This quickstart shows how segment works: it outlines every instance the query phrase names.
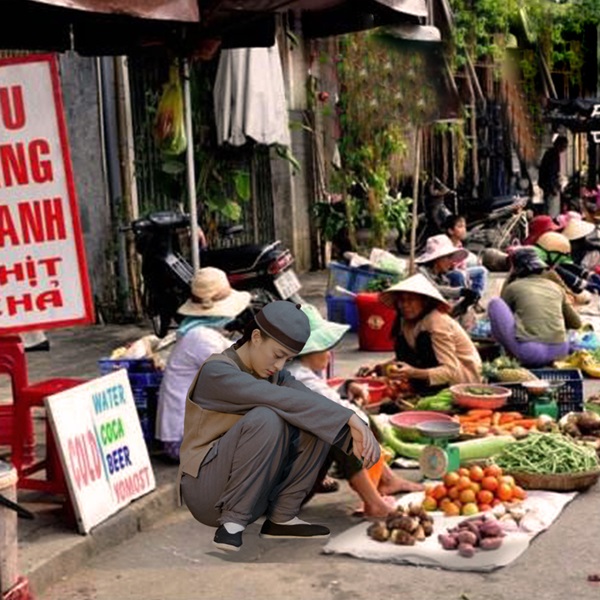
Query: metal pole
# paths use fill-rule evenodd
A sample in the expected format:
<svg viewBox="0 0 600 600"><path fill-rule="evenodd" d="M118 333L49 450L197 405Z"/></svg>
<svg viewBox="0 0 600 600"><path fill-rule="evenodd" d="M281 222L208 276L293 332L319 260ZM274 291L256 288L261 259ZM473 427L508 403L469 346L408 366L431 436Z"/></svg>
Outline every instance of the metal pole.
<svg viewBox="0 0 600 600"><path fill-rule="evenodd" d="M414 164L413 185L412 225L411 232L409 271L410 275L414 274L415 270L416 237L418 214L419 179L420 165L421 139L421 132L420 127L416 126L414 136L415 160Z"/></svg>
<svg viewBox="0 0 600 600"><path fill-rule="evenodd" d="M188 58L183 58L183 81L185 122L187 145L186 149L187 177L191 234L191 252L192 266L195 273L200 267L199 240L199 230L197 214L196 179L194 161L194 151L192 121L192 113L190 87L190 71Z"/></svg>

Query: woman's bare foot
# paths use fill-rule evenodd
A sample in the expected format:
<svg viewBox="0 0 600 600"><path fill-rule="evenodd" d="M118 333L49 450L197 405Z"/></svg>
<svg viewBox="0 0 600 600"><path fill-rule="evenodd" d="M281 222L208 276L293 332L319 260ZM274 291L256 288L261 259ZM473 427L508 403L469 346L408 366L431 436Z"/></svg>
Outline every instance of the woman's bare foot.
<svg viewBox="0 0 600 600"><path fill-rule="evenodd" d="M369 518L384 518L393 512L396 507L396 499L391 496L381 496L378 501L363 504L360 508L356 509L353 514L356 516L361 516Z"/></svg>
<svg viewBox="0 0 600 600"><path fill-rule="evenodd" d="M378 490L381 495L392 495L402 493L421 491L425 489L422 484L405 479L392 473L390 477L382 478Z"/></svg>

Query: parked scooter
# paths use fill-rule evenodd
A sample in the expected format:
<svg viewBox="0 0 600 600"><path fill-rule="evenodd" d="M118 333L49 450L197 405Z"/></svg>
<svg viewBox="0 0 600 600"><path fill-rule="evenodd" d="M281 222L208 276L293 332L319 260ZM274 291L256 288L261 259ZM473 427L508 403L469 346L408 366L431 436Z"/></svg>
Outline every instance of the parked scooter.
<svg viewBox="0 0 600 600"><path fill-rule="evenodd" d="M189 216L178 212L164 211L150 214L132 222L131 226L134 236L136 251L142 256L143 296L144 310L151 319L156 336L164 337L167 333L172 320L177 318L177 309L189 297L193 268L182 253L179 236L182 231L189 228ZM225 271L233 288L251 291L253 298L252 311L275 299L289 299L302 302L298 295L301 285L293 268L294 258L279 240L269 244L249 244L219 249L200 249L200 263L202 267L212 266ZM242 226L234 226L220 231L223 236L232 237L244 231ZM236 326L241 326L241 320Z"/></svg>

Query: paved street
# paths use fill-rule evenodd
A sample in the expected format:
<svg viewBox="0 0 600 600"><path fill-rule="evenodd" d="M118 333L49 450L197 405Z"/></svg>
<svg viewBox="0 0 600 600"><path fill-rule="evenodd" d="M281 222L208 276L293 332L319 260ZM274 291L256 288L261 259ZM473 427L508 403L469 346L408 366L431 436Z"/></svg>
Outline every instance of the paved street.
<svg viewBox="0 0 600 600"><path fill-rule="evenodd" d="M127 508L85 538L59 524L54 511L39 508L36 522L21 522L20 546L22 571L33 569L36 562L53 555L56 560L37 570L36 582L56 582L57 572L69 576L37 596L45 600L150 600L183 599L296 598L373 600L395 598L426 600L442 597L454 600L518 600L537 596L553 600L600 598L600 588L587 582L588 575L600 572L600 558L597 551L600 532L598 509L599 485L570 504L554 526L535 540L528 551L512 565L491 574L455 573L425 568L371 563L347 557L325 556L321 553L322 542L272 541L258 539L259 524L252 524L245 533L243 550L234 557L215 551L211 543L214 530L197 523L185 508L172 511L172 503L158 504L137 521L124 520L127 515L143 506L144 498ZM65 331L50 333L54 348L48 353L29 354L32 378L55 374L97 376L97 359L119 345L149 332L137 326L109 326ZM350 514L357 500L344 482L337 493L317 496L306 506L301 516L307 520L328 524L335 536L360 521ZM377 361L389 354L359 352L356 333L347 335L335 358L336 375L351 375L360 364ZM305 297L323 307L324 274L305 278ZM154 462L161 490L175 478L176 468ZM106 535L106 525L113 531Z"/></svg>

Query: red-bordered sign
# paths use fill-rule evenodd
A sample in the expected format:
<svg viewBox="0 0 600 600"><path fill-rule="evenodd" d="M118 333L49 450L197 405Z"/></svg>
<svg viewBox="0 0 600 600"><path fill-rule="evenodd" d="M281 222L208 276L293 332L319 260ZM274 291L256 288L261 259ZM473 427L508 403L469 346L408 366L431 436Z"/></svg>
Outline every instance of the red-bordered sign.
<svg viewBox="0 0 600 600"><path fill-rule="evenodd" d="M57 62L54 55L32 55L0 60L0 334L89 323L93 321L93 304L90 290L63 108Z"/></svg>

